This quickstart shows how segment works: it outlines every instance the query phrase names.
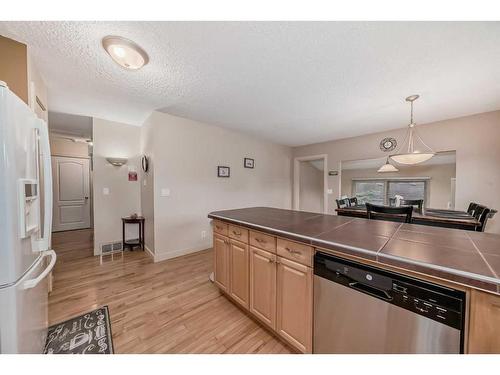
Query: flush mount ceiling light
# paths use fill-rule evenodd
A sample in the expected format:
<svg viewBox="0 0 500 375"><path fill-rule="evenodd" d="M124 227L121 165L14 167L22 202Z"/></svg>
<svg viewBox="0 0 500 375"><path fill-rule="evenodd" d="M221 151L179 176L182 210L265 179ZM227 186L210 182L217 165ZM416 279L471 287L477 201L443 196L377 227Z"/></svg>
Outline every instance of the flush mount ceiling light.
<svg viewBox="0 0 500 375"><path fill-rule="evenodd" d="M408 102L410 102L411 108L410 123L408 126L408 131L404 141L398 150L396 150L396 154L390 156L390 158L400 164L411 165L417 164L428 160L436 154L422 139L417 132L416 125L413 120L413 102L418 99L420 95L412 95L404 99Z"/></svg>
<svg viewBox="0 0 500 375"><path fill-rule="evenodd" d="M133 41L117 36L107 36L102 39L102 46L115 62L126 69L133 70L137 70L147 64L149 60L147 53L138 45Z"/></svg>
<svg viewBox="0 0 500 375"><path fill-rule="evenodd" d="M376 171L380 173L391 172L398 172L399 170L393 165L389 162L389 158L387 158L386 161L386 163L380 167L380 168Z"/></svg>

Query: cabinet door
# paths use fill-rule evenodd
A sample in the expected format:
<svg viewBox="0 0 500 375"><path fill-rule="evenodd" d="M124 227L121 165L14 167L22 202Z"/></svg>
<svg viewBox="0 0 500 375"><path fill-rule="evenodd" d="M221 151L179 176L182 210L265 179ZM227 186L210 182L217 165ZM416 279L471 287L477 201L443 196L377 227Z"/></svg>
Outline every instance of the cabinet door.
<svg viewBox="0 0 500 375"><path fill-rule="evenodd" d="M230 256L229 249L229 239L226 237L218 235L214 235L213 245L214 251L214 281L217 286L221 289L226 292L229 290L229 260Z"/></svg>
<svg viewBox="0 0 500 375"><path fill-rule="evenodd" d="M469 331L469 344L468 349L469 353L473 353L477 354L482 353L500 353L500 296L494 295L488 293L472 290L471 293Z"/></svg>
<svg viewBox="0 0 500 375"><path fill-rule="evenodd" d="M278 256L277 265L277 333L292 345L304 353L312 353L312 309L313 305L312 292L312 269L308 267Z"/></svg>
<svg viewBox="0 0 500 375"><path fill-rule="evenodd" d="M246 308L249 306L249 272L248 245L231 239L230 242L230 264L229 271L230 275L229 288L229 295L237 302Z"/></svg>
<svg viewBox="0 0 500 375"><path fill-rule="evenodd" d="M250 311L263 322L273 329L276 329L276 274L275 255L251 246L250 248Z"/></svg>

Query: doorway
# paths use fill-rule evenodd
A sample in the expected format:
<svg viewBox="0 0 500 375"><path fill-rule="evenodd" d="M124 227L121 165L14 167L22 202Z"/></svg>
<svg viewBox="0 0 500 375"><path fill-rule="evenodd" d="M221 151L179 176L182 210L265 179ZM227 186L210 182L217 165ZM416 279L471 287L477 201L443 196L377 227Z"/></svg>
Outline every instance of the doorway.
<svg viewBox="0 0 500 375"><path fill-rule="evenodd" d="M294 159L294 202L293 206L295 210L322 213L327 213L328 200L327 197L327 155L313 155L315 156L298 157Z"/></svg>
<svg viewBox="0 0 500 375"><path fill-rule="evenodd" d="M89 228L91 227L90 175L90 166L89 159L58 156L52 156L53 186L53 232Z"/></svg>

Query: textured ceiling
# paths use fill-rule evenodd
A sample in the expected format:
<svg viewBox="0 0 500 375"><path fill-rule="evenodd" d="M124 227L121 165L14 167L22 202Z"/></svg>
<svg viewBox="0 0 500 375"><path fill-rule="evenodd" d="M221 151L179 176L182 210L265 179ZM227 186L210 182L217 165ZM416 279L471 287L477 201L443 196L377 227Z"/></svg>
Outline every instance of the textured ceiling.
<svg viewBox="0 0 500 375"><path fill-rule="evenodd" d="M375 132L404 126L408 120L408 107L404 100L407 95L418 93L423 97L416 103L416 121L422 123L500 109L500 22L294 22L0 22L0 33L28 44L49 90L49 108L54 111L93 116L139 125L155 109L181 116L242 131L283 144L299 145ZM101 38L108 34L120 35L135 41L149 53L150 63L138 72L126 71L115 64L105 53L100 44Z"/></svg>

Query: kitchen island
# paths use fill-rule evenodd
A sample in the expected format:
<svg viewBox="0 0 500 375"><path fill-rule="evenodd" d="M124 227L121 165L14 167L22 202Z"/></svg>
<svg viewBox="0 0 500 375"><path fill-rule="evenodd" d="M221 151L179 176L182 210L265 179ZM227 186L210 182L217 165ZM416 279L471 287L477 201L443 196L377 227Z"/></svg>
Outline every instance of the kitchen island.
<svg viewBox="0 0 500 375"><path fill-rule="evenodd" d="M313 351L313 262L315 251L333 255L465 292L466 299L464 335L465 339L463 351L467 353L500 353L500 236L491 234L417 225L261 207L212 212L208 216L214 220L214 268L216 285L234 301L249 312L299 351L309 353Z"/></svg>

